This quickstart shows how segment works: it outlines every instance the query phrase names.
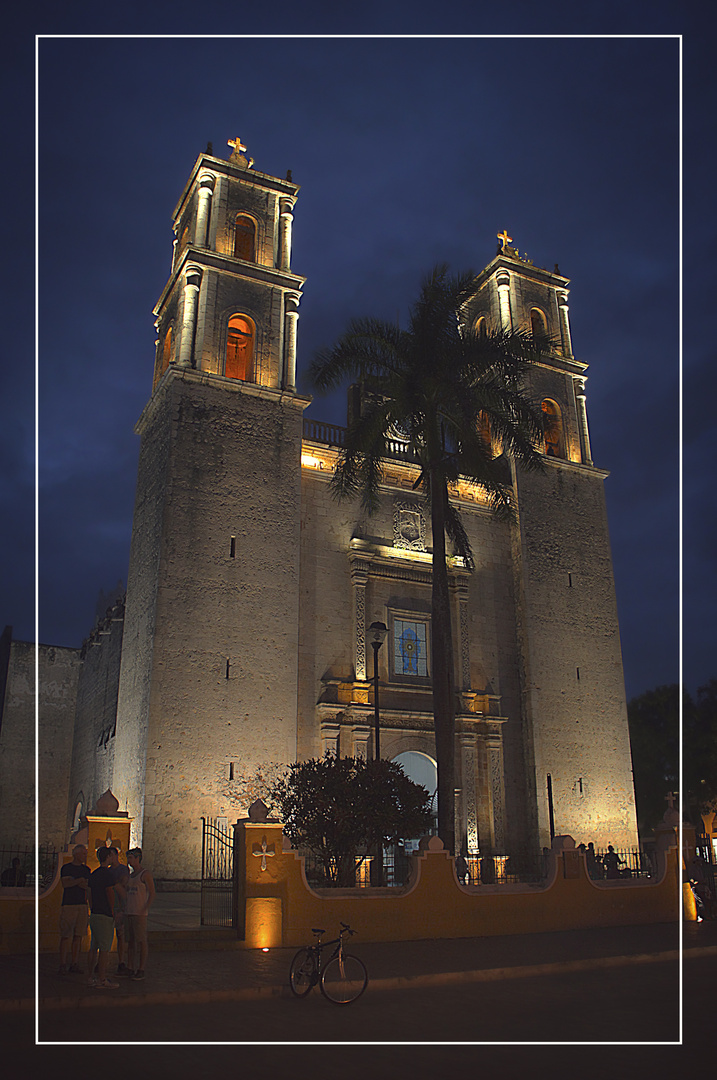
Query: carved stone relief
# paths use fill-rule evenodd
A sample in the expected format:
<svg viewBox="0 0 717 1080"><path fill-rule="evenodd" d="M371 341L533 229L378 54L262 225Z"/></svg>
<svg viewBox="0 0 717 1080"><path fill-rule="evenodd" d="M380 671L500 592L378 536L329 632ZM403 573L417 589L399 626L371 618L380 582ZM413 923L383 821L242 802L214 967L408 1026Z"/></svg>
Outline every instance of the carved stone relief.
<svg viewBox="0 0 717 1080"><path fill-rule="evenodd" d="M418 503L401 501L397 501L394 505L394 535L393 546L396 548L417 551L425 551L425 521L423 508Z"/></svg>

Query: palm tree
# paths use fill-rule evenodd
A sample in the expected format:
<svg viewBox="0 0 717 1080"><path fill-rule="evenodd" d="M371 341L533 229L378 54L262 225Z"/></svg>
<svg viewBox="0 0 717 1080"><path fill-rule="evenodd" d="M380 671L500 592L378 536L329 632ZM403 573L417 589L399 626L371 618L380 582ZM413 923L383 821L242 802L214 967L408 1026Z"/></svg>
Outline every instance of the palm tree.
<svg viewBox="0 0 717 1080"><path fill-rule="evenodd" d="M399 430L407 442L407 454L421 467L417 486L429 502L432 528L432 618L431 649L434 723L438 774L438 831L447 851L454 851L454 773L455 733L454 668L446 551L446 535L471 572L475 568L469 541L449 491L461 476L482 486L496 515L510 517L512 485L508 455L527 469L541 468L543 428L540 406L530 400L525 389L526 370L553 343L524 330L475 333L465 322L463 311L475 292L473 272L450 277L446 266L440 265L423 281L419 298L411 310L408 330L374 319L355 320L332 348L318 352L311 368L312 383L320 393L334 388L348 378L358 379L363 391L361 410L348 427L333 479L335 493L339 499L358 497L369 515L377 510L387 445Z"/></svg>

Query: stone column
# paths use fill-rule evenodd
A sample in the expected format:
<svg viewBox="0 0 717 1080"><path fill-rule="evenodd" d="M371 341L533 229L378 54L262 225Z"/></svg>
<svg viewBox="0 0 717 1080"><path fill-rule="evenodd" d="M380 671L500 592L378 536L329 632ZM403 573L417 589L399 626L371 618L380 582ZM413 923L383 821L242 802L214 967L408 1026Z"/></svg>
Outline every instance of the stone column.
<svg viewBox="0 0 717 1080"><path fill-rule="evenodd" d="M187 266L184 287L184 304L182 320L181 335L177 362L179 367L190 368L192 364L194 349L194 340L196 329L198 299L202 276L200 268L196 266Z"/></svg>
<svg viewBox="0 0 717 1080"><path fill-rule="evenodd" d="M512 321L510 307L510 274L506 271L500 271L496 279L499 296L501 330L510 330L512 327Z"/></svg>
<svg viewBox="0 0 717 1080"><path fill-rule="evenodd" d="M279 267L282 271L289 271L291 262L291 241L292 237L293 209L294 201L289 198L280 198L280 234Z"/></svg>
<svg viewBox="0 0 717 1080"><path fill-rule="evenodd" d="M371 758L370 747L372 733L371 728L365 725L353 726L353 756L367 761Z"/></svg>
<svg viewBox="0 0 717 1080"><path fill-rule="evenodd" d="M199 177L198 198L194 243L198 247L203 248L207 247L207 235L212 195L215 183L215 177L211 174L203 174Z"/></svg>
<svg viewBox="0 0 717 1080"><path fill-rule="evenodd" d="M569 322L568 291L560 291L557 293L560 315L560 321L563 355L567 357L572 357L572 352L570 328Z"/></svg>
<svg viewBox="0 0 717 1080"><path fill-rule="evenodd" d="M469 615L468 604L468 591L467 586L460 585L458 590L461 657L461 685L463 691L471 690L470 653Z"/></svg>
<svg viewBox="0 0 717 1080"><path fill-rule="evenodd" d="M478 854L479 848L479 838L477 816L476 785L476 746L475 735L468 733L464 733L460 735L461 763L463 781L465 828L468 854Z"/></svg>
<svg viewBox="0 0 717 1080"><path fill-rule="evenodd" d="M284 365L283 388L292 391L296 389L296 363L297 341L298 307L300 300L300 293L287 293L285 303L284 354Z"/></svg>
<svg viewBox="0 0 717 1080"><path fill-rule="evenodd" d="M354 563L351 568L351 577L353 589L354 624L354 634L355 678L360 681L365 681L367 677L366 666L366 639L365 616L366 590L368 579L367 569L361 564Z"/></svg>
<svg viewBox="0 0 717 1080"><path fill-rule="evenodd" d="M591 452L587 416L585 386L586 380L583 378L575 377L573 381L577 406L578 418L580 433L582 462L589 465L593 464Z"/></svg>
<svg viewBox="0 0 717 1080"><path fill-rule="evenodd" d="M505 842L504 811L504 785L502 740L494 738L489 738L487 747L489 756L494 842L493 840L494 853L503 853Z"/></svg>
<svg viewBox="0 0 717 1080"><path fill-rule="evenodd" d="M336 722L323 721L321 725L322 756L327 752L338 755L339 749L340 723Z"/></svg>

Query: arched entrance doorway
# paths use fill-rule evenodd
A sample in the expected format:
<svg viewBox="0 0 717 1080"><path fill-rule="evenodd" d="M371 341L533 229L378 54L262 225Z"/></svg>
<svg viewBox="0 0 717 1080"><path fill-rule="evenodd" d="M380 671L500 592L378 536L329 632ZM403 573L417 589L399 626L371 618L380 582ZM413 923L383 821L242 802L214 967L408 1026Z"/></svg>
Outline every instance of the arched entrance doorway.
<svg viewBox="0 0 717 1080"><path fill-rule="evenodd" d="M432 796L431 810L434 818L434 832L437 826L437 766L435 760L425 753L417 751L405 751L395 756L394 761L401 766L410 780L425 787ZM403 847L407 855L417 850L420 838L405 838Z"/></svg>

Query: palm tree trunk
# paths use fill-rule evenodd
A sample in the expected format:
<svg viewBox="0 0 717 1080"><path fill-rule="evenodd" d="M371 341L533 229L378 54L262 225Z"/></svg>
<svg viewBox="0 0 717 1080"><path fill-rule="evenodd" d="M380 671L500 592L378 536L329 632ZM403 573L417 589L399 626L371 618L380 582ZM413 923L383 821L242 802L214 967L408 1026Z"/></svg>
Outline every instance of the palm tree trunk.
<svg viewBox="0 0 717 1080"><path fill-rule="evenodd" d="M430 473L433 552L432 565L432 615L431 646L434 722L438 776L438 832L446 850L453 853L455 844L454 802L455 798L455 716L451 619L445 544L445 501L447 497L445 480L439 469L433 468Z"/></svg>

